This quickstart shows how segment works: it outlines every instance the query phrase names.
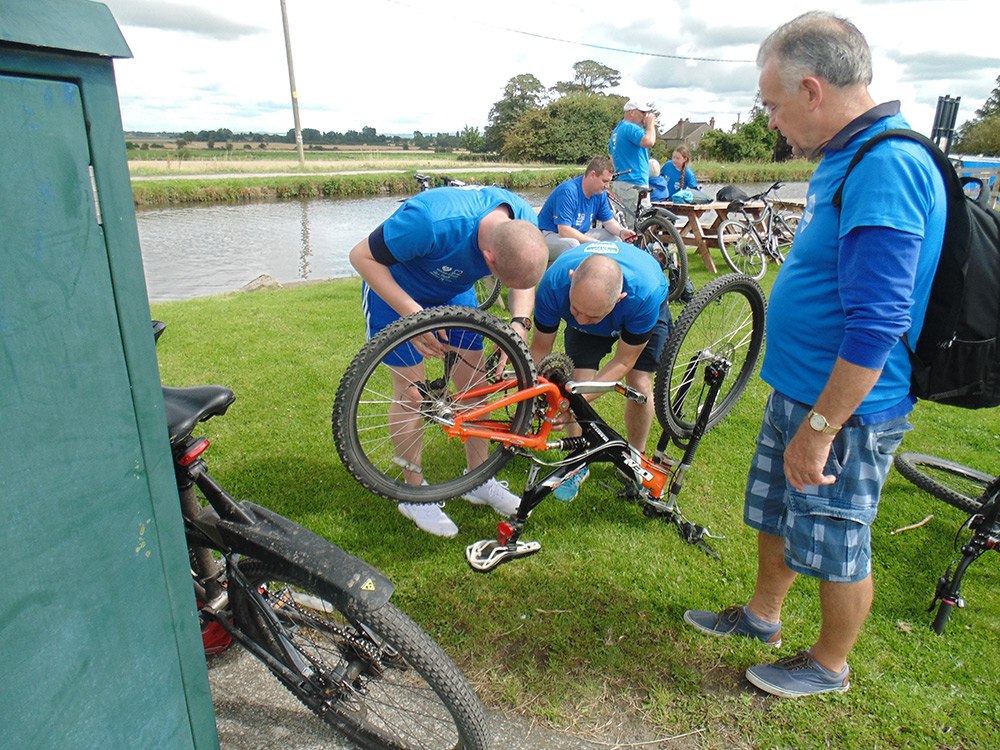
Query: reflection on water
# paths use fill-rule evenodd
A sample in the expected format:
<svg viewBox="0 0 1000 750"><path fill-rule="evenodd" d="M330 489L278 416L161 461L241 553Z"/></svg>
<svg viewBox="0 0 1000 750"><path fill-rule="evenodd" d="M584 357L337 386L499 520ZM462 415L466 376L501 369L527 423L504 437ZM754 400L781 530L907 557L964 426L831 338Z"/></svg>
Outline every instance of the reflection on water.
<svg viewBox="0 0 1000 750"><path fill-rule="evenodd" d="M347 257L351 249L400 206L400 197L377 197L360 199L317 199L232 205L220 205L137 210L137 220L148 293L151 302L185 299L234 291L265 273L284 283L312 279L351 277L353 270ZM805 183L791 183L779 192L783 198L800 198L805 196ZM520 193L532 206L540 207L549 191L525 191ZM758 190L758 185L743 186L749 193ZM713 195L719 186L705 186L707 192Z"/></svg>

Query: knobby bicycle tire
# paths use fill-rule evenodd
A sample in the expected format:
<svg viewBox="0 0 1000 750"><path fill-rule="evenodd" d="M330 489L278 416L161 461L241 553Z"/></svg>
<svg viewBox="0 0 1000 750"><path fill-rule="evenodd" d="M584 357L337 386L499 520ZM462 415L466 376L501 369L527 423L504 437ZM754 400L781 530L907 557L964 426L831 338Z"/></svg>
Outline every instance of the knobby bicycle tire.
<svg viewBox="0 0 1000 750"><path fill-rule="evenodd" d="M457 414L498 400L505 392L486 395L472 402L456 400L455 379L462 378L464 392L498 381L497 362L507 362L501 378L514 380L514 391L535 386L538 376L528 348L511 327L491 314L463 306L432 307L394 322L365 344L346 371L337 392L332 419L333 432L338 453L346 468L361 485L380 496L406 503L441 502L471 491L495 475L514 455L498 443L475 438L464 442L446 434L445 427ZM450 353L447 359L422 359L419 371L399 366L395 360L413 338L435 331L449 331ZM535 406L529 399L492 412L477 424L487 429L526 434L532 423ZM468 455L478 450L489 457L467 472ZM483 349L471 348L478 339Z"/></svg>
<svg viewBox="0 0 1000 750"><path fill-rule="evenodd" d="M983 496L987 484L995 477L950 460L915 452L901 452L894 457L894 464L899 473L919 488L948 504L971 515L979 511L983 503Z"/></svg>
<svg viewBox="0 0 1000 750"><path fill-rule="evenodd" d="M679 232L673 224L664 218L655 216L642 221L636 230L642 237L639 245L658 261L668 280L668 302L678 301L684 292L688 277L688 257L684 243Z"/></svg>
<svg viewBox="0 0 1000 750"><path fill-rule="evenodd" d="M240 568L251 590L260 594L259 600L230 582L231 604L236 625L260 646L303 679L285 687L321 719L368 750L489 750L491 742L482 705L460 670L435 641L391 602L373 611L358 611L350 605L341 610L327 600L312 582L300 580L298 574L280 564L243 559ZM260 607L267 606L280 627L283 639L276 635ZM294 658L285 650L290 644Z"/></svg>
<svg viewBox="0 0 1000 750"><path fill-rule="evenodd" d="M736 404L754 372L764 342L766 303L764 294L757 282L742 274L726 274L715 279L697 292L678 320L665 345L658 364L654 385L655 410L661 426L677 440L687 440L692 433L708 392L705 380L706 366L721 356L731 365L707 424L706 431L719 423Z"/></svg>
<svg viewBox="0 0 1000 750"><path fill-rule="evenodd" d="M745 223L735 220L727 220L720 225L718 231L718 243L722 254L727 264L734 272L744 274L756 280L763 278L767 269L767 259L762 245L756 236Z"/></svg>
<svg viewBox="0 0 1000 750"><path fill-rule="evenodd" d="M478 309L484 311L489 309L497 302L501 295L503 287L499 280L495 276L491 275L475 281L474 287L478 302Z"/></svg>

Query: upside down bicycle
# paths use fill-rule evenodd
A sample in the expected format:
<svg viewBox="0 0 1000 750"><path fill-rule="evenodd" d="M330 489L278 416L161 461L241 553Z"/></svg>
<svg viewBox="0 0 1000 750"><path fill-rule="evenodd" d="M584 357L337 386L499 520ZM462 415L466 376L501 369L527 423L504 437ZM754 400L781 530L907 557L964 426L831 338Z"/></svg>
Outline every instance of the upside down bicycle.
<svg viewBox="0 0 1000 750"><path fill-rule="evenodd" d="M536 366L525 344L508 325L495 317L472 309L452 306L427 309L399 320L369 340L342 376L331 419L337 450L346 468L362 486L382 497L405 503L439 502L459 496L484 483L517 455L529 457L534 464L515 516L499 524L497 539L478 542L465 551L471 567L483 573L510 559L538 552L539 545L519 539L531 510L565 480L592 462L611 462L626 480L626 493L638 501L646 515L660 517L674 524L684 539L715 555L705 540L713 537L705 526L687 520L676 499L702 437L734 407L752 375L763 344L766 300L758 284L742 274L728 274L712 281L696 294L679 318L663 349L654 381L654 406L663 430L652 458L638 451L602 419L584 395L612 391L639 401L643 395L620 383L571 381L573 366L564 355L551 355ZM446 356L415 361L412 341L432 331L448 344ZM553 425L570 410L583 430L580 437L552 438ZM466 446L477 442L486 459L467 472ZM670 443L685 452L678 461L667 454ZM552 471L539 479L543 466Z"/></svg>
<svg viewBox="0 0 1000 750"><path fill-rule="evenodd" d="M191 568L206 653L216 653L235 641L259 660L295 697L331 727L368 750L489 750L491 743L481 703L457 667L435 641L390 601L394 585L376 568L299 525L263 507L247 501L237 502L210 476L203 455L210 441L192 434L199 423L224 414L236 399L231 389L216 385L187 387L163 387L164 404ZM157 339L165 326L157 321L153 329Z"/></svg>
<svg viewBox="0 0 1000 750"><path fill-rule="evenodd" d="M924 491L968 514L969 518L956 533L955 548L961 555L961 559L949 565L944 575L938 579L933 599L928 611L938 610L931 627L938 635L942 634L955 606L962 608L967 605L961 594L962 579L971 564L989 550L1000 551L1000 476L995 477L947 459L915 452L902 452L895 457L894 464L900 474ZM967 541L959 547L959 540L963 530L971 533Z"/></svg>

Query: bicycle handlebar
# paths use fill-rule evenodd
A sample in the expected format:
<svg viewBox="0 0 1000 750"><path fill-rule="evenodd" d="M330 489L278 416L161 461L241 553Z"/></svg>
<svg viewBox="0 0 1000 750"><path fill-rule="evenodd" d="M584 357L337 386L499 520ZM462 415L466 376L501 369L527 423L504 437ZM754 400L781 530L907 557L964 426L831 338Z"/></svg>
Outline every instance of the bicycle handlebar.
<svg viewBox="0 0 1000 750"><path fill-rule="evenodd" d="M628 169L613 173L612 180L614 180L623 175L631 173L632 169L630 168Z"/></svg>

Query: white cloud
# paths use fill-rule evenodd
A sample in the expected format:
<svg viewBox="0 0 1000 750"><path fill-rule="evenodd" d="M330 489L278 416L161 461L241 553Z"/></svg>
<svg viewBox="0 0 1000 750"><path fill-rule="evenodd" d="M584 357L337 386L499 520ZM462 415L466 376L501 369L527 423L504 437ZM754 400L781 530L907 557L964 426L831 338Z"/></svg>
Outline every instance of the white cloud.
<svg viewBox="0 0 1000 750"><path fill-rule="evenodd" d="M725 128L748 111L756 92L757 70L752 62L694 62L661 57L665 55L752 61L762 38L779 24L812 7L813 3L748 4L743 0L663 0L629 9L598 0L507 1L501 5L449 0L372 0L349 4L315 0L286 0L302 126L337 132L371 126L384 133L456 131L467 124L482 127L509 77L532 72L547 86L572 78L572 63L591 58L622 72L621 94L654 102L662 113L665 127L678 119L715 120ZM293 126L280 6L276 0L215 0L208 5L171 0L105 0L120 24L135 58L115 63L124 123L128 130L193 130L227 127L235 131L284 132ZM873 49L875 76L871 91L877 100L901 98L904 113L918 130L929 131L938 95L962 95L959 122L974 115L996 85L1000 58L989 45L969 42L958 31L968 25L992 30L1000 26L1000 4L990 0L839 0L836 11L852 19L866 35Z"/></svg>

